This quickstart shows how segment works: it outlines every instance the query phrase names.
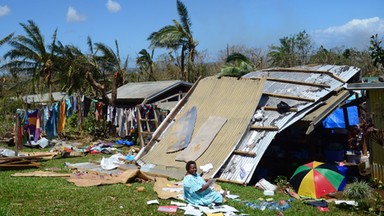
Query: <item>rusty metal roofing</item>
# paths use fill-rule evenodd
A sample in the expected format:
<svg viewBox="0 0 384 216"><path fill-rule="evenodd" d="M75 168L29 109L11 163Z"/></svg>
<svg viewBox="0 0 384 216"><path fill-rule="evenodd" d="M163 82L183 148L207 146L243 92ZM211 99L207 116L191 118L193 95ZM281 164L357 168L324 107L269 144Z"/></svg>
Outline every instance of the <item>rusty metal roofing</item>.
<svg viewBox="0 0 384 216"><path fill-rule="evenodd" d="M139 82L129 83L122 86L117 89L117 99L146 99L150 100L151 98L155 97L163 92L181 85L187 86L189 87L193 85L191 83L178 80L169 80L167 81L163 81L143 82ZM111 95L112 94L107 95L110 97Z"/></svg>
<svg viewBox="0 0 384 216"><path fill-rule="evenodd" d="M247 129L250 120L259 102L264 84L264 79L242 79L223 77L219 79L215 77L208 77L201 80L178 115L181 116L187 110L194 106L196 107L197 115L193 137L209 116L221 116L228 119L208 148L201 157L196 160L199 165L203 165L208 163L212 163L213 167L212 171L217 172L231 153ZM176 153L167 154L165 150L169 147L168 140L171 139L166 129L160 138L160 141L154 145L148 153L140 158L141 165L145 167L146 164L152 166L146 171L157 173L162 172L167 175L173 177L182 177L185 173L185 163L175 161Z"/></svg>
<svg viewBox="0 0 384 216"><path fill-rule="evenodd" d="M262 156L277 133L300 119L296 117L302 112L308 112L315 107L319 100L338 88L345 85L347 81L359 73L360 69L355 67L349 66L320 65L318 66L305 66L293 68L274 68L266 70L253 72L242 76L245 78L252 78L265 77L267 80L263 92L263 96L258 106L259 108L266 107L275 107L282 101L286 103L297 110L297 112L290 112L280 113L275 110L265 110L265 116L263 120L255 123L261 126L273 126L278 128L277 131L263 130L249 130L245 135L236 149L245 152L253 152L257 155L253 157L232 154L221 173L218 173L219 178L235 182L244 183L249 182Z"/></svg>

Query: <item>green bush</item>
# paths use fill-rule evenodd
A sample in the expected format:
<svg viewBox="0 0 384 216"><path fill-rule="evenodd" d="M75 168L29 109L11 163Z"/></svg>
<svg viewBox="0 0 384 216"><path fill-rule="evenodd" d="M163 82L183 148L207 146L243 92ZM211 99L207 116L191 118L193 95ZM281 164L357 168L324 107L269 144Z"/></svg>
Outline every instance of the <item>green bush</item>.
<svg viewBox="0 0 384 216"><path fill-rule="evenodd" d="M344 196L345 196L350 199L358 200L362 200L372 198L372 194L373 190L367 182L355 180L355 181L349 184L347 184L343 192Z"/></svg>
<svg viewBox="0 0 384 216"><path fill-rule="evenodd" d="M372 199L373 191L373 190L367 182L355 180L353 183L347 184L343 192L343 194L346 198L357 201L359 206L358 207L359 209L364 210L368 210L370 207L370 200Z"/></svg>
<svg viewBox="0 0 384 216"><path fill-rule="evenodd" d="M0 110L0 118L2 119L2 123L0 126L0 137L4 137L5 135L10 133L13 132L13 128L16 122L16 116L15 118L16 110L19 108L23 108L23 102L20 100L12 100L8 98L0 98L0 105L1 103Z"/></svg>

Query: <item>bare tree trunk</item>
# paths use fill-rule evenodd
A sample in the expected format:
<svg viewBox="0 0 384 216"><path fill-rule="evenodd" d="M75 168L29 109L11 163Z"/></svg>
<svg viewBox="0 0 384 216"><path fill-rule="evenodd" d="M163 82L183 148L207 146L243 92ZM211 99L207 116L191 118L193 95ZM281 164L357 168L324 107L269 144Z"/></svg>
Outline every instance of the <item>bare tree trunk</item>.
<svg viewBox="0 0 384 216"><path fill-rule="evenodd" d="M180 59L181 63L181 80L182 80L186 81L187 79L186 75L187 73L185 65L185 49L184 44L181 51L181 61Z"/></svg>
<svg viewBox="0 0 384 216"><path fill-rule="evenodd" d="M102 98L102 100L105 104L112 105L112 103L111 99L107 96L106 91L104 85L103 85L99 83L93 78L92 73L88 71L87 73L86 71L86 78L87 80L94 89L101 94ZM115 81L115 78L114 79Z"/></svg>

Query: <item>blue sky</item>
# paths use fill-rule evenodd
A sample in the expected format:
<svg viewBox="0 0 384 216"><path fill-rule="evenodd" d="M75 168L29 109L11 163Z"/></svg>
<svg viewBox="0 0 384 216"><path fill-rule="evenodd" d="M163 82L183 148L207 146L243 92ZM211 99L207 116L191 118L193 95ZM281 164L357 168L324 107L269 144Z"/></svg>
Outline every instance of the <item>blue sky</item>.
<svg viewBox="0 0 384 216"><path fill-rule="evenodd" d="M224 50L227 45L239 45L266 50L270 44L279 45L279 38L296 34L304 30L309 33L316 46L321 44L328 48L339 46L354 47L360 49L368 48L369 38L372 34L384 35L384 0L244 0L184 0L192 22L192 30L194 38L199 42L198 50L206 50L211 57L217 56L219 50ZM118 41L122 57L129 55L132 63L141 49L148 48L149 42L147 38L151 33L167 25L173 24L172 19L179 19L176 8L176 0L41 0L1 0L0 5L0 39L13 32L17 34L24 34L20 25L32 19L40 28L48 44L54 31L58 29L58 39L64 44L72 44L80 47L83 51L87 51L86 39L89 35L94 42L102 42L114 48L114 40ZM0 56L4 54L6 47L1 47ZM159 49L156 54L165 53Z"/></svg>

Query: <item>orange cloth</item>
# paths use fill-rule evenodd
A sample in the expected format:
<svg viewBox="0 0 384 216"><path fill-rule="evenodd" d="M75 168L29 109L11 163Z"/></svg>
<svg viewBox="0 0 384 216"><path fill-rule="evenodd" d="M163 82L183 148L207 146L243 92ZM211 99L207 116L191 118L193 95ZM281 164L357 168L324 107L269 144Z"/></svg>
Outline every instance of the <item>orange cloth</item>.
<svg viewBox="0 0 384 216"><path fill-rule="evenodd" d="M59 116L58 123L58 132L60 135L63 131L65 126L66 116L66 106L65 101L62 101L60 104Z"/></svg>

